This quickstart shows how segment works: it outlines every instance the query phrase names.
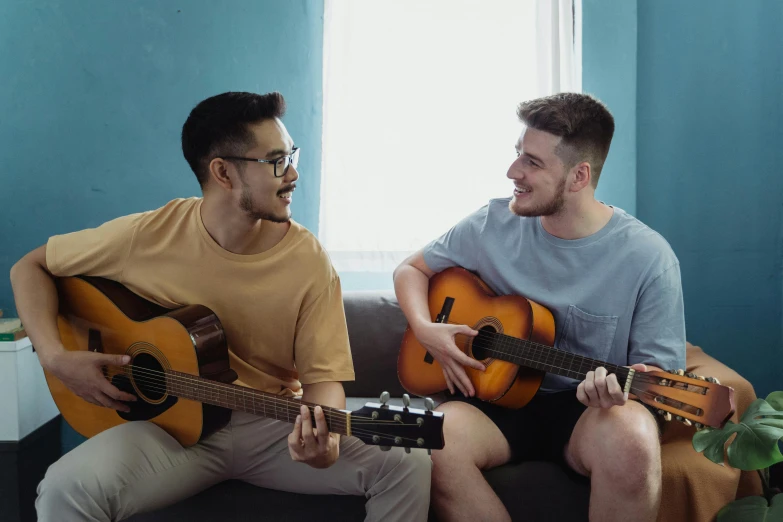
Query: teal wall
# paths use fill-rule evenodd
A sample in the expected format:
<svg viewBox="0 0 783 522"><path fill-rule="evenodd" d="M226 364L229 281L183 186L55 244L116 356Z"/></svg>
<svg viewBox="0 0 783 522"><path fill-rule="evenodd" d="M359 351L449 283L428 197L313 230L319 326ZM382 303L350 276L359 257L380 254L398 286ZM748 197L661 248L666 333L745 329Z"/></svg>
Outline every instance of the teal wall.
<svg viewBox="0 0 783 522"><path fill-rule="evenodd" d="M615 118L615 133L607 160L601 174L596 192L596 198L625 210L636 216L637 204L637 123L636 119L637 93L636 81L637 75L637 0L583 0L583 13L582 64L583 74L583 92L593 94L605 103Z"/></svg>
<svg viewBox="0 0 783 522"><path fill-rule="evenodd" d="M779 0L705 0L701 1L659 0L639 2L638 32L638 149L637 207L639 217L668 239L681 260L688 338L750 380L760 395L783 388L783 351L781 340L783 283L781 266L783 250L783 177L780 173L783 157L783 5Z"/></svg>
<svg viewBox="0 0 783 522"><path fill-rule="evenodd" d="M319 213L322 103L323 0L234 0L223 7L207 0L189 0L185 2L82 0L78 1L6 0L0 3L0 193L0 309L15 314L8 272L20 256L45 242L50 235L94 226L117 216L158 207L172 198L199 195L201 191L181 152L179 136L186 117L194 105L206 97L229 90L264 92L278 90L285 96L289 109L284 121L302 152L300 163L301 176L292 208L296 220L315 232Z"/></svg>

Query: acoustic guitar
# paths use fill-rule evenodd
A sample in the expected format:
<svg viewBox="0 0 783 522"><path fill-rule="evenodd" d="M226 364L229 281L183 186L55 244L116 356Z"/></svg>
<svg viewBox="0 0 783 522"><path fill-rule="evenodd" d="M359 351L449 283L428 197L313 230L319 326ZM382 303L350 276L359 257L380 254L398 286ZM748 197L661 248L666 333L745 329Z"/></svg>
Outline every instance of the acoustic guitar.
<svg viewBox="0 0 783 522"><path fill-rule="evenodd" d="M233 384L238 375L230 368L225 333L217 316L206 306L192 305L170 311L138 296L122 285L105 279L80 276L56 279L59 296L58 327L64 347L70 351L90 351L131 356L130 364L117 367L104 367L104 374L116 387L137 397L137 401L125 403L131 408L128 413L91 404L77 396L49 372L45 372L47 383L56 404L66 421L83 436L91 437L107 429L129 421L150 421L164 429L184 446L191 446L227 424L233 409L293 423L305 404L313 412L314 404ZM330 432L356 437L368 444L379 445L384 450L394 446L432 450L443 448L443 413L434 411L432 399L425 400L426 410L411 408L407 394L403 396L404 407L388 405L389 393L383 392L380 403L369 402L361 409L353 411L327 407L323 410Z"/></svg>
<svg viewBox="0 0 783 522"><path fill-rule="evenodd" d="M485 371L465 367L479 399L510 408L520 408L527 404L536 393L546 372L581 380L585 378L587 373L601 367L616 375L622 389L652 407L667 420L675 419L688 425L722 427L735 411L733 388L721 385L716 379L687 374L682 370L640 372L554 348L555 324L551 312L545 307L522 296L498 296L476 275L460 267L452 267L430 278L428 304L433 322L467 325L480 333L475 337L458 334L455 340L464 352L485 365ZM428 395L447 390L447 385L440 365L418 341L408 325L403 338L398 359L398 376L403 387L411 394Z"/></svg>

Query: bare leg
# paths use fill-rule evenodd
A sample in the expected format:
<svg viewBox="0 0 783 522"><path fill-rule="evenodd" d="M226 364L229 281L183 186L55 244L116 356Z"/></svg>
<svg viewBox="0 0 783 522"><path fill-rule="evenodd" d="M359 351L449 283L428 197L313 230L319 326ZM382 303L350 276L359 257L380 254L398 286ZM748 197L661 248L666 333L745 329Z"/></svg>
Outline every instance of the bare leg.
<svg viewBox="0 0 783 522"><path fill-rule="evenodd" d="M652 522L656 520L661 498L661 472L660 445L658 428L652 415L639 403L630 400L623 406L615 406L609 409L589 408L583 413L575 427L565 451L566 461L576 471L591 478L590 521L597 522L627 521Z"/></svg>
<svg viewBox="0 0 783 522"><path fill-rule="evenodd" d="M482 471L505 464L510 458L510 449L507 441L495 424L483 413L469 404L455 401L443 404L437 409L444 412L444 437L447 442L443 450L433 451L432 498L433 506L440 520L445 522L458 521L510 521L510 517L503 504L483 477Z"/></svg>

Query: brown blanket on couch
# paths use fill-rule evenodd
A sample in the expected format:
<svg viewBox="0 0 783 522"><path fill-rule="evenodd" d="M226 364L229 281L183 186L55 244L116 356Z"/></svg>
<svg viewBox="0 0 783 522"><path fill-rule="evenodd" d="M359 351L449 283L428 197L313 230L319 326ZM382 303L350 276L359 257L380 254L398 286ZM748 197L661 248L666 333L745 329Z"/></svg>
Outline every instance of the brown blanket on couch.
<svg viewBox="0 0 783 522"><path fill-rule="evenodd" d="M750 495L759 495L763 492L757 472L745 472L729 467L727 463L723 466L717 465L692 448L692 439L695 429L673 420L665 425L662 437L662 460L663 486L661 506L658 518L658 522L701 522L714 521L718 512L722 507L735 499ZM704 352L700 347L687 343L687 371L698 375L715 377L723 384L735 388L736 413L731 420L736 422L756 397L753 387L740 375Z"/></svg>

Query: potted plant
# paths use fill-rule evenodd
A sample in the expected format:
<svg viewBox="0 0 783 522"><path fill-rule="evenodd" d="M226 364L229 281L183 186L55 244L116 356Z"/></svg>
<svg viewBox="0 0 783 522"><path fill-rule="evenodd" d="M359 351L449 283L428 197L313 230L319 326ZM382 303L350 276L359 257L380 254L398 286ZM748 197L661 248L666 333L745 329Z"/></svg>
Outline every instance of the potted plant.
<svg viewBox="0 0 783 522"><path fill-rule="evenodd" d="M756 399L748 408L738 423L728 421L722 429L704 428L695 434L692 442L695 450L717 464L724 465L724 451L727 441L736 434L726 452L730 466L747 471L758 471L763 485L764 496L751 496L736 500L723 507L717 515L717 522L762 522L783 521L783 495L780 490L770 486L769 467L779 462L783 462L783 455L780 450L779 442L783 435L783 391L777 391L768 395L766 399Z"/></svg>

